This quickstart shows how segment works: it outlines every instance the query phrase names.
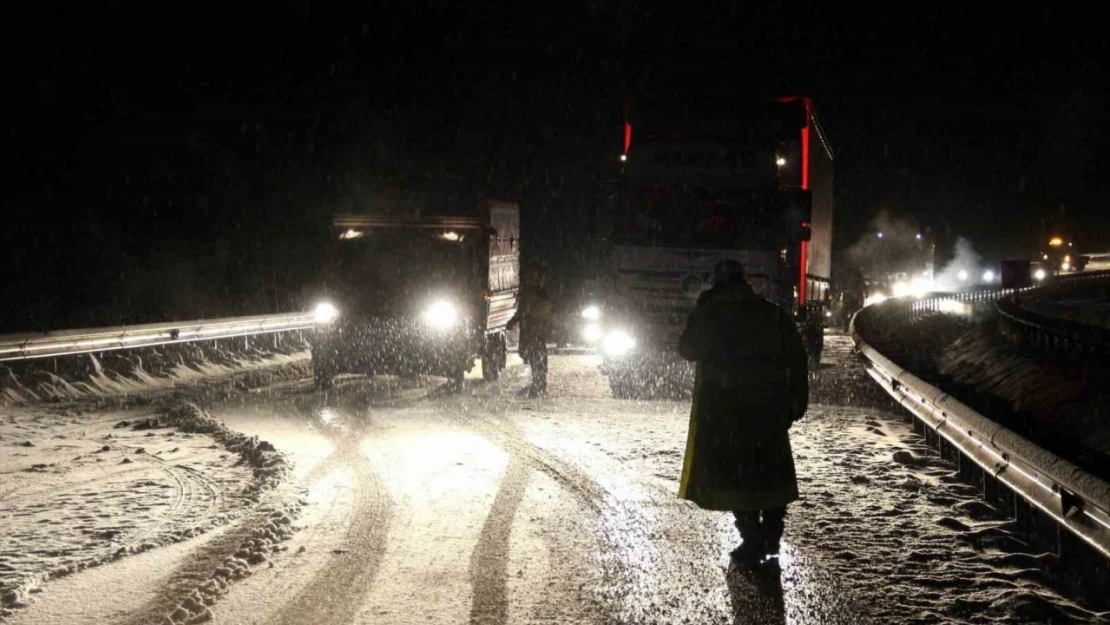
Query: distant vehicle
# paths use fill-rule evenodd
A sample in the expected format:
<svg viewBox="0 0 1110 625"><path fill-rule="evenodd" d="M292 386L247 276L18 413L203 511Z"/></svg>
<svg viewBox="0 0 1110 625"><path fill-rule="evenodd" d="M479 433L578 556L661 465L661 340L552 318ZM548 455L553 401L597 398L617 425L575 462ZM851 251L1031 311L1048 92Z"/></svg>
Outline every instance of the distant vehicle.
<svg viewBox="0 0 1110 625"><path fill-rule="evenodd" d="M926 230L921 232L875 232L868 235L870 244L866 248L866 258L861 259L860 271L864 287L864 305L879 302L891 297L921 296L935 289L936 244L930 231Z"/></svg>
<svg viewBox="0 0 1110 625"><path fill-rule="evenodd" d="M601 340L600 312L602 303L601 288L596 280L581 280L572 282L570 287L566 289L555 298L556 317L553 331L556 347L567 347L573 345L596 348Z"/></svg>
<svg viewBox="0 0 1110 625"><path fill-rule="evenodd" d="M329 388L335 375L346 372L413 375L424 374L445 376L458 386L479 357L485 379L497 379L506 364L506 324L516 310L519 285L519 206L513 202L489 200L455 214L424 216L425 206L388 209L377 213L337 215L333 220L334 244L325 295L315 306L316 326L310 337L315 385Z"/></svg>
<svg viewBox="0 0 1110 625"><path fill-rule="evenodd" d="M1089 257L1075 252L1074 241L1060 234L1051 234L1042 243L1039 260L1045 264L1050 276L1059 273L1083 271L1089 262Z"/></svg>
<svg viewBox="0 0 1110 625"><path fill-rule="evenodd" d="M757 292L793 314L803 332L812 362L818 363L823 343L823 319L829 304L829 283L831 262L833 154L809 98L788 98L747 108L737 106L729 123L679 122L671 119L633 131L633 124L625 123L624 149L619 155L619 175L609 185L610 212L614 219L608 248L605 286L601 292L596 318L583 320L597 325L605 373L615 396L627 396L659 384L689 387L692 368L678 359L675 350L682 328L699 295L711 285L711 270L720 260L733 259L744 264L748 280Z"/></svg>

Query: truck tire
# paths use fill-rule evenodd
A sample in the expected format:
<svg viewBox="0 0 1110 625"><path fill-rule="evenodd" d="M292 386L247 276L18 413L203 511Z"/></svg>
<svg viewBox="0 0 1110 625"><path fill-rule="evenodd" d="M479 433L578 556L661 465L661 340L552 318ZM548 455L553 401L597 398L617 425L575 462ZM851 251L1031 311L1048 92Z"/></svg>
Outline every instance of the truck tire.
<svg viewBox="0 0 1110 625"><path fill-rule="evenodd" d="M483 378L488 382L497 381L506 367L507 357L506 341L503 335L497 335L488 339L486 352L483 356L482 363L482 368Z"/></svg>

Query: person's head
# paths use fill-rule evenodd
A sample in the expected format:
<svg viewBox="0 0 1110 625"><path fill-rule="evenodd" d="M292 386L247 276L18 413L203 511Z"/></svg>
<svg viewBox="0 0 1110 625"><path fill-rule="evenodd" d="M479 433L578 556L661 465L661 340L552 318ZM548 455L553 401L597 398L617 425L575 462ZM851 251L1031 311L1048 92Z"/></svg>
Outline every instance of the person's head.
<svg viewBox="0 0 1110 625"><path fill-rule="evenodd" d="M717 263L713 269L713 279L714 285L721 286L728 285L741 284L745 283L745 274L743 265L739 262L731 259L725 259Z"/></svg>

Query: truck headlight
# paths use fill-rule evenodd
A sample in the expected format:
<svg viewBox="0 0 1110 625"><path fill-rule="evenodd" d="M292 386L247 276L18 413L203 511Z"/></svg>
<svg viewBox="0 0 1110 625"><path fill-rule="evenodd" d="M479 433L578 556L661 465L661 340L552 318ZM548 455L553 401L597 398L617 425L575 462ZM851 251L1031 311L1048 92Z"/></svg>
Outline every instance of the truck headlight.
<svg viewBox="0 0 1110 625"><path fill-rule="evenodd" d="M445 329L454 326L457 321L457 312L454 306L449 302L441 300L434 303L424 312L424 319L429 326L438 329Z"/></svg>
<svg viewBox="0 0 1110 625"><path fill-rule="evenodd" d="M334 321L338 315L338 311L336 307L329 302L322 302L317 304L314 310L314 320L316 324L323 325L328 324Z"/></svg>
<svg viewBox="0 0 1110 625"><path fill-rule="evenodd" d="M601 314L600 310L598 306L590 305L592 306L588 306L581 311L581 316L588 320L595 321L600 319Z"/></svg>
<svg viewBox="0 0 1110 625"><path fill-rule="evenodd" d="M619 357L625 355L634 349L636 345L634 338L629 334L622 330L611 330L605 337L602 344L602 348L606 355L614 357Z"/></svg>

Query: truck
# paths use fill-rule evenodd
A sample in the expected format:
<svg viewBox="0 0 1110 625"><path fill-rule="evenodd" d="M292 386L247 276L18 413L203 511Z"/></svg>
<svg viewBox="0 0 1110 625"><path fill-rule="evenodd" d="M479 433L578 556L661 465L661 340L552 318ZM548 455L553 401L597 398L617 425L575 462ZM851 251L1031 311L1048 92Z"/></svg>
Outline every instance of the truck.
<svg viewBox="0 0 1110 625"><path fill-rule="evenodd" d="M1039 251L1040 259L1047 269L1049 276L1067 272L1080 272L1085 270L1090 260L1089 255L1077 253L1074 248L1074 242L1067 237L1055 233L1042 237L1042 245Z"/></svg>
<svg viewBox="0 0 1110 625"><path fill-rule="evenodd" d="M368 212L339 214L332 217L330 246L323 288L314 309L315 325L309 336L315 385L327 389L339 373L361 373L369 375L435 375L447 378L451 386L460 389L464 377L480 358L483 378L495 381L505 369L508 339L506 325L516 311L520 276L520 209L514 201L489 199L458 209L426 200L385 203Z"/></svg>
<svg viewBox="0 0 1110 625"><path fill-rule="evenodd" d="M608 186L607 200L613 220L607 242L606 283L596 321L604 373L615 397L626 397L659 391L667 393L691 388L692 367L679 359L675 348L684 325L700 294L711 286L711 271L720 260L733 259L743 264L748 281L759 294L790 312L798 324L813 364L818 363L823 345L823 321L829 305L833 211L833 152L810 97L791 97L735 108L731 119L647 122L634 131L632 120L625 121L623 149L617 156L620 170Z"/></svg>

